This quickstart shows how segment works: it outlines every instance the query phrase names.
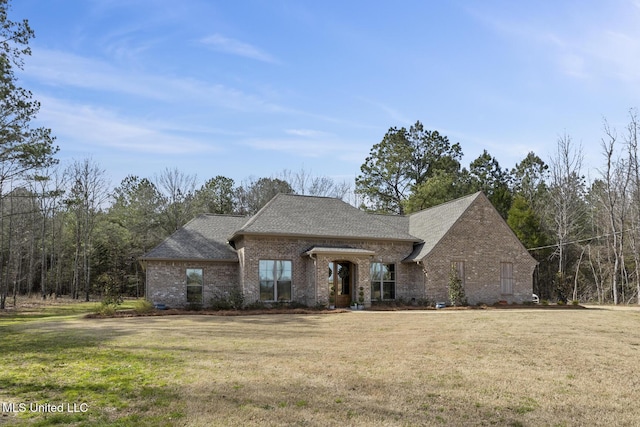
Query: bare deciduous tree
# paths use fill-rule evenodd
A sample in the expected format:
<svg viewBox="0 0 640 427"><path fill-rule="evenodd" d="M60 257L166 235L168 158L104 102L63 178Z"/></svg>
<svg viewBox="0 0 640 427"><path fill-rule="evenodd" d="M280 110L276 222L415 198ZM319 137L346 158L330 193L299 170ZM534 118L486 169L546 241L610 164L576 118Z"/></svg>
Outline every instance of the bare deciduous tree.
<svg viewBox="0 0 640 427"><path fill-rule="evenodd" d="M72 214L75 224L75 240L76 244L74 262L74 298L79 298L80 280L82 279L84 286L85 300L89 302L91 277L91 244L97 217L108 198L108 190L109 184L106 178L106 172L92 159L88 158L81 161L75 161L65 170L71 186L66 202ZM82 264L82 271L79 270Z"/></svg>
<svg viewBox="0 0 640 427"><path fill-rule="evenodd" d="M162 204L162 215L163 219L162 224L163 229L169 234L173 233L193 217L193 204L197 177L182 172L175 168L172 169L166 168L160 175L156 176L154 184L161 194Z"/></svg>
<svg viewBox="0 0 640 427"><path fill-rule="evenodd" d="M556 242L556 253L558 264L558 279L564 282L567 268L567 247L571 239L579 234L581 221L584 215L584 190L585 180L581 173L583 157L581 145L574 146L570 136L566 134L558 139L556 155L551 161L550 168L550 203L548 207L550 211L551 222L553 225Z"/></svg>

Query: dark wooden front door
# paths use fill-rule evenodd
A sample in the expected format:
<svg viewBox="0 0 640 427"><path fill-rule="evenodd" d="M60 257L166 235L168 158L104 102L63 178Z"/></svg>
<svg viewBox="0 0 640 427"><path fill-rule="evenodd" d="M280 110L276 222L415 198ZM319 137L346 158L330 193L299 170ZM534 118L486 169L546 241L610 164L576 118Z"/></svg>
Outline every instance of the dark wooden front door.
<svg viewBox="0 0 640 427"><path fill-rule="evenodd" d="M328 281L330 293L332 286L335 298L335 307L346 307L350 306L352 301L353 279L353 270L351 262L341 261L329 262L329 274Z"/></svg>

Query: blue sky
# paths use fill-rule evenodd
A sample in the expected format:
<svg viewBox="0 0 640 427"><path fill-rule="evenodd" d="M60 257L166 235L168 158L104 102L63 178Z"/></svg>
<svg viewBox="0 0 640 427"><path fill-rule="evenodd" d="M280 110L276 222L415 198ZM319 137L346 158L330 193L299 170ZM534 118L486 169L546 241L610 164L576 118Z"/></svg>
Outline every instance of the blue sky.
<svg viewBox="0 0 640 427"><path fill-rule="evenodd" d="M91 157L104 168L115 186L129 173L150 178L168 167L198 176L200 182L220 174L238 181L304 168L315 174L352 182L373 144L378 143L390 127L411 126L416 120L462 144L465 166L485 149L505 167L511 168L531 150L547 161L554 154L557 138L565 132L584 147L585 165L593 171L602 164L600 152L603 118L621 131L627 123L629 109L640 105L640 0L578 1L401 1L396 2L272 0L257 1L173 0L13 0L11 19L27 18L37 35L31 44L33 52L18 77L42 104L37 124L51 128L57 137L62 162Z"/></svg>

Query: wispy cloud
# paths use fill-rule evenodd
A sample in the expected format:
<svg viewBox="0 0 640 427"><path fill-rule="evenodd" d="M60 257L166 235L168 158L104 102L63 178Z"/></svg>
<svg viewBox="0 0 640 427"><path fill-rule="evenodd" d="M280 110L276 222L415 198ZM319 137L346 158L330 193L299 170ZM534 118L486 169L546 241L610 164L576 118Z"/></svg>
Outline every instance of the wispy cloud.
<svg viewBox="0 0 640 427"><path fill-rule="evenodd" d="M410 119L397 109L381 102L370 99L364 98L360 98L365 102L373 106L387 114L395 124L400 126L404 125L408 126L414 123Z"/></svg>
<svg viewBox="0 0 640 427"><path fill-rule="evenodd" d="M244 144L254 149L280 152L299 157L320 158L335 159L348 162L361 162L366 155L369 147L362 144L348 143L331 139L287 138L251 138L243 141Z"/></svg>
<svg viewBox="0 0 640 427"><path fill-rule="evenodd" d="M135 123L131 120L117 115L115 112L102 108L71 103L48 97L39 96L42 106L37 120L53 128L59 141L69 145L81 146L85 149L89 147L96 147L109 148L127 153L176 154L202 153L216 151L221 148L203 142L196 138L191 138L180 129L176 128L165 122L152 122L135 119Z"/></svg>
<svg viewBox="0 0 640 427"><path fill-rule="evenodd" d="M602 6L607 9L595 10L590 14L570 10L564 11L575 18L564 21L557 20L563 25L554 25L546 21L543 14L537 17L535 13L525 16L510 16L477 8L467 10L468 13L493 31L519 43L525 43L522 49L530 52L532 47L540 52L564 74L575 78L595 80L602 79L616 79L626 82L640 83L640 27L636 24L640 18L640 1L635 0L631 2L619 2L617 7Z"/></svg>
<svg viewBox="0 0 640 427"><path fill-rule="evenodd" d="M319 137L326 136L329 134L327 133L322 131L307 129L286 129L285 132L286 134L300 137L311 138L315 138Z"/></svg>
<svg viewBox="0 0 640 427"><path fill-rule="evenodd" d="M234 39L225 37L219 34L215 34L199 40L204 44L217 51L248 58L264 62L273 63L279 63L273 56L250 44Z"/></svg>
<svg viewBox="0 0 640 427"><path fill-rule="evenodd" d="M42 49L38 49L27 63L24 70L26 76L51 87L72 87L81 89L122 94L170 103L177 102L219 107L238 111L275 112L285 111L284 107L278 105L259 95L245 92L241 89L229 87L223 84L210 83L187 77L168 77L147 72L116 67L105 61L81 56L61 51Z"/></svg>

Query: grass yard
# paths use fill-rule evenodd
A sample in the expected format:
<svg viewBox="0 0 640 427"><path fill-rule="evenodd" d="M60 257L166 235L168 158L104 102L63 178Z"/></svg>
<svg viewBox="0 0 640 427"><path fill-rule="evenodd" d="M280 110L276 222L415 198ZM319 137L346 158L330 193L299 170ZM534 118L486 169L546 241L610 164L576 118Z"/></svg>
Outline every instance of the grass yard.
<svg viewBox="0 0 640 427"><path fill-rule="evenodd" d="M199 315L102 319L82 319L78 309L59 307L43 313L0 315L1 358L0 363L0 425L244 426L281 425L319 426L338 425L362 426L465 425L558 426L637 425L640 418L640 378L636 369L640 360L640 310L597 308L582 310L509 309L390 312L359 312L323 315L272 315L225 317ZM62 413L43 410L61 408Z"/></svg>

